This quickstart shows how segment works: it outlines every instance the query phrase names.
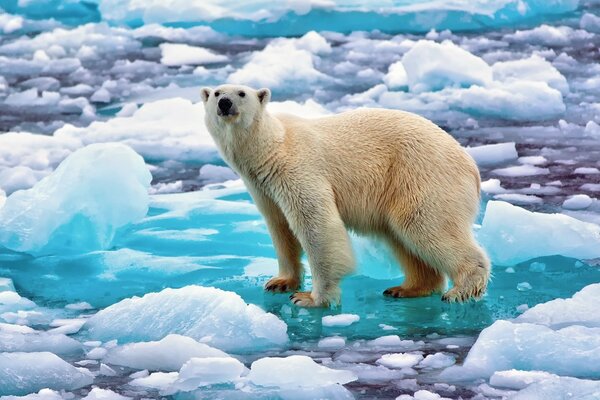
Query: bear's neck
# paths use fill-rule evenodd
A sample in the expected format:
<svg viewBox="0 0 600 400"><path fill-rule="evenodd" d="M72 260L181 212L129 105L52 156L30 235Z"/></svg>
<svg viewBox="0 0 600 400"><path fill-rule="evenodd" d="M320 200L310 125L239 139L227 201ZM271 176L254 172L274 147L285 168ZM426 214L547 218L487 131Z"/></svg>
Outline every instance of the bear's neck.
<svg viewBox="0 0 600 400"><path fill-rule="evenodd" d="M222 152L225 159L236 172L242 176L248 178L254 175L276 154L284 139L284 128L280 121L265 111L261 116L257 119L247 128L239 128L227 136L232 139L226 143L222 143Z"/></svg>

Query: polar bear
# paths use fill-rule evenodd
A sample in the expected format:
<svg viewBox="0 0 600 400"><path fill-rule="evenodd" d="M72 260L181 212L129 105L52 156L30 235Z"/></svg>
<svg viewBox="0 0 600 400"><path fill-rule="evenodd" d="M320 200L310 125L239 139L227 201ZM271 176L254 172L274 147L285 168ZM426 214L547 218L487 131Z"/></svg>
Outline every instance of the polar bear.
<svg viewBox="0 0 600 400"><path fill-rule="evenodd" d="M271 97L268 89L255 90L242 85L222 85L215 89L201 88L201 95L205 108L205 123L225 161L241 176L258 208L264 217L278 258L279 275L268 281L264 289L275 292L295 291L290 297L294 304L305 307L334 305L340 301L340 279L353 271L354 261L348 230L381 238L389 244L405 274L403 284L385 290L384 295L402 298L424 296L445 291L447 276L452 280L454 286L441 297L445 301L452 302L481 297L486 288L490 273L490 261L474 239L472 225L479 208L480 178L476 164L455 139L429 120L408 112L380 109L360 109L322 118L307 119L291 115L272 115L265 108ZM295 292L301 287L303 271L301 257L303 249L307 255L313 282L312 292Z"/></svg>

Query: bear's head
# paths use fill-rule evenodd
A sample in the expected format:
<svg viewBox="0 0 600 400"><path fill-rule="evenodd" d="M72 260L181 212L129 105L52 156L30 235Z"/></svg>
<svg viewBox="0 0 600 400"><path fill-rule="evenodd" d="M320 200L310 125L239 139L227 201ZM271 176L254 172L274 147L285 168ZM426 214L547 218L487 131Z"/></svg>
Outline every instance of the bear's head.
<svg viewBox="0 0 600 400"><path fill-rule="evenodd" d="M201 90L201 95L205 108L205 118L207 126L220 127L228 125L237 125L238 127L247 128L258 119L263 112L266 105L270 99L270 90L265 88L257 90L243 85L221 85L214 89L204 87Z"/></svg>

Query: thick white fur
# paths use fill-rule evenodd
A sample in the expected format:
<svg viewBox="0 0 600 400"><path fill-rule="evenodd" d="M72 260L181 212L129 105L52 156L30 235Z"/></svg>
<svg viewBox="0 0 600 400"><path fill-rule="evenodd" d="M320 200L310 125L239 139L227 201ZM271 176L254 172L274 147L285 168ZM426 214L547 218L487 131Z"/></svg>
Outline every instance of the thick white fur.
<svg viewBox="0 0 600 400"><path fill-rule="evenodd" d="M360 109L322 118L308 119L290 115L272 115L264 109L271 96L267 88L259 90L237 85L222 85L214 90L203 88L202 95L206 110L206 124L225 160L241 176L267 223L279 260L279 275L267 283L267 290L282 291L299 289L302 277L301 254L303 249L307 254L313 280L312 292L298 292L291 297L294 303L305 306L319 306L339 302L339 280L354 269L354 260L347 229L379 237L388 242L404 269L406 278L402 285L388 289L385 294L395 297L425 296L445 290L445 276L450 277L455 286L442 296L445 301L460 301L480 297L485 291L490 272L490 262L474 239L471 228L479 206L479 172L473 160L453 138L433 123L412 113L380 109ZM217 116L217 101L224 96L232 100L237 116L227 117Z"/></svg>

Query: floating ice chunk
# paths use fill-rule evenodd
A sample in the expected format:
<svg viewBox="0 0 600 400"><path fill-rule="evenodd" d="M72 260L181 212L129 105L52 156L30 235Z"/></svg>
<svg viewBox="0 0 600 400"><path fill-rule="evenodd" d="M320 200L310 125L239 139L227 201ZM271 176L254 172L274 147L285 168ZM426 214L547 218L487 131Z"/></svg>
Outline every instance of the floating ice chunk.
<svg viewBox="0 0 600 400"><path fill-rule="evenodd" d="M185 44L163 43L160 47L162 54L161 63L162 63L168 66L193 65L209 64L216 63L225 62L229 59L226 56L217 54L205 48L190 46Z"/></svg>
<svg viewBox="0 0 600 400"><path fill-rule="evenodd" d="M541 380L533 383L510 397L511 400L549 399L569 399L592 400L597 399L600 392L600 381L596 380L586 380L569 377L553 377Z"/></svg>
<svg viewBox="0 0 600 400"><path fill-rule="evenodd" d="M111 94L106 88L102 87L95 91L89 99L93 102L105 103L109 103L111 99Z"/></svg>
<svg viewBox="0 0 600 400"><path fill-rule="evenodd" d="M46 351L61 355L76 355L83 352L80 342L58 333L36 332L17 332L13 330L4 329L0 326L0 352L41 352Z"/></svg>
<svg viewBox="0 0 600 400"><path fill-rule="evenodd" d="M421 354L399 353L392 354L385 354L375 362L379 364L389 368L398 368L396 369L413 367L423 360L423 356Z"/></svg>
<svg viewBox="0 0 600 400"><path fill-rule="evenodd" d="M574 41L579 41L592 39L593 35L582 30L578 30L565 26L551 26L544 24L530 30L518 30L514 33L506 35L504 38L509 41L550 46L565 46Z"/></svg>
<svg viewBox="0 0 600 400"><path fill-rule="evenodd" d="M93 375L87 370L74 367L54 354L47 352L35 352L31 353L0 353L0 395L23 395L47 388L57 390L71 390L86 386L93 382Z"/></svg>
<svg viewBox="0 0 600 400"><path fill-rule="evenodd" d="M530 195L511 193L503 193L494 195L494 199L509 202L513 204L522 205L539 204L543 204L543 199L539 197L534 195Z"/></svg>
<svg viewBox="0 0 600 400"><path fill-rule="evenodd" d="M63 396L58 392L51 389L41 389L39 392L30 394L23 396L2 396L2 400L64 400Z"/></svg>
<svg viewBox="0 0 600 400"><path fill-rule="evenodd" d="M95 386L82 400L127 400L132 398L130 397L124 396L112 391L108 389L102 389Z"/></svg>
<svg viewBox="0 0 600 400"><path fill-rule="evenodd" d="M130 146L147 160L211 161L218 159L217 152L214 142L204 126L204 108L202 103L194 104L190 101L182 98L173 98L147 103L129 117L121 117L113 118L105 122L101 121L96 121L84 128L75 127L71 125L66 125L55 132L54 136L61 139L78 139L85 144L104 142L120 142Z"/></svg>
<svg viewBox="0 0 600 400"><path fill-rule="evenodd" d="M419 363L419 367L437 369L449 367L455 363L455 358L451 355L444 353L437 353L428 355Z"/></svg>
<svg viewBox="0 0 600 400"><path fill-rule="evenodd" d="M340 314L327 316L322 317L322 325L326 327L345 327L349 326L354 323L358 322L360 320L360 316L353 314Z"/></svg>
<svg viewBox="0 0 600 400"><path fill-rule="evenodd" d="M559 117L567 110L561 93L544 82L518 80L506 82L492 82L487 87L473 86L456 92L449 99L454 106L473 114L513 120L526 120L539 121Z"/></svg>
<svg viewBox="0 0 600 400"><path fill-rule="evenodd" d="M556 299L545 303L539 304L531 308L517 318L516 322L525 322L543 325L555 329L571 325L580 325L600 328L600 310L596 305L597 301L600 297L600 284L593 284L587 286L580 291L574 294L572 298L562 299Z"/></svg>
<svg viewBox="0 0 600 400"><path fill-rule="evenodd" d="M226 357L192 358L181 367L178 378L174 385L177 389L186 391L193 390L199 387L236 381L246 371L246 367L236 359L228 356Z"/></svg>
<svg viewBox="0 0 600 400"><path fill-rule="evenodd" d="M546 268L546 264L545 263L537 262L532 262L529 267L529 271L534 272L544 272Z"/></svg>
<svg viewBox="0 0 600 400"><path fill-rule="evenodd" d="M324 37L315 32L310 32L300 38L296 39L279 38L271 41L263 50L253 53L246 64L228 77L228 82L238 84L244 84L257 87L265 86L275 90L283 90L303 82L309 84L328 79L326 75L318 71L315 66L319 59L318 54L331 53L331 48Z"/></svg>
<svg viewBox="0 0 600 400"><path fill-rule="evenodd" d="M585 209L592 205L593 201L588 195L581 194L571 196L563 202L562 207L569 210L578 210Z"/></svg>
<svg viewBox="0 0 600 400"><path fill-rule="evenodd" d="M64 334L68 335L73 334L78 332L86 321L86 319L82 318L74 318L72 319L56 319L50 322L50 326L54 328L48 331L50 333L57 333Z"/></svg>
<svg viewBox="0 0 600 400"><path fill-rule="evenodd" d="M548 161L545 157L541 156L524 156L518 158L518 161L522 164L539 165L543 165L547 163Z"/></svg>
<svg viewBox="0 0 600 400"><path fill-rule="evenodd" d="M600 138L600 125L599 125L594 121L589 121L586 125L584 130L585 134L591 136L591 137Z"/></svg>
<svg viewBox="0 0 600 400"><path fill-rule="evenodd" d="M537 167L529 164L524 164L522 165L509 167L498 169L493 170L492 173L502 176L516 177L523 176L529 176L544 175L549 174L550 171L546 168Z"/></svg>
<svg viewBox="0 0 600 400"><path fill-rule="evenodd" d="M76 310L83 311L93 309L93 308L89 303L85 302L80 302L76 303L67 304L64 309L72 310Z"/></svg>
<svg viewBox="0 0 600 400"><path fill-rule="evenodd" d="M403 88L408 86L408 82L407 73L401 61L397 61L389 66L387 74L384 76L383 80L387 87L391 90L395 90Z"/></svg>
<svg viewBox="0 0 600 400"><path fill-rule="evenodd" d="M332 336L334 337L327 337L322 339L318 342L317 346L319 349L330 350L337 350L343 348L345 345L345 339L341 337L337 336Z"/></svg>
<svg viewBox="0 0 600 400"><path fill-rule="evenodd" d="M600 170L598 168L592 167L578 167L572 172L575 174L600 174Z"/></svg>
<svg viewBox="0 0 600 400"><path fill-rule="evenodd" d="M288 341L286 324L275 316L262 310L254 305L245 303L239 295L210 287L189 286L179 289L166 289L157 293L149 293L142 297L133 297L112 305L91 317L87 323L91 336L103 340L117 339L124 342L151 340L158 340L171 333L175 333L187 336L224 350L241 350L266 346L281 345Z"/></svg>
<svg viewBox="0 0 600 400"><path fill-rule="evenodd" d="M486 249L494 264L503 265L514 265L518 263L539 257L554 255L559 255L581 259L592 259L600 256L600 226L584 222L562 214L550 214L531 212L503 201L488 201L481 228L477 233L479 241Z"/></svg>
<svg viewBox="0 0 600 400"><path fill-rule="evenodd" d="M443 397L436 393L426 390L422 389L415 392L413 396L404 394L397 397L396 400L450 400L447 398Z"/></svg>
<svg viewBox="0 0 600 400"><path fill-rule="evenodd" d="M514 323L507 321L499 320L481 332L478 339L469 352L462 366L456 366L448 368L439 376L443 379L458 380L467 380L492 376L495 371L508 369L541 370L562 375L567 375L581 377L597 377L600 373L600 328L590 328L582 326L572 326L555 331L545 326L527 323Z"/></svg>
<svg viewBox="0 0 600 400"><path fill-rule="evenodd" d="M488 64L480 58L459 47L450 41L445 41L440 44L432 41L420 40L402 57L402 64L405 68L409 89L413 92L419 92L440 90L448 86L459 87L468 87L472 85L485 85L492 81L492 70Z"/></svg>
<svg viewBox="0 0 600 400"><path fill-rule="evenodd" d="M356 380L357 376L352 371L336 370L318 364L309 357L305 356L296 355L283 358L266 357L258 360L252 363L248 379L253 383L260 386L286 388L313 388L338 384L345 384Z"/></svg>
<svg viewBox="0 0 600 400"><path fill-rule="evenodd" d="M229 357L226 353L190 338L181 335L171 334L159 341L155 342L132 343L110 349L102 361L112 364L124 366L137 369L147 369L153 371L178 371L190 358L213 357L223 358Z"/></svg>
<svg viewBox="0 0 600 400"><path fill-rule="evenodd" d="M147 191L150 184L151 176L142 158L127 146L115 143L90 145L71 154L52 174L36 184L32 189L16 192L7 198L6 203L0 211L0 244L12 250L34 254L77 253L105 248L109 246L117 229L145 216L148 208L148 196ZM113 193L120 193L117 197Z"/></svg>
<svg viewBox="0 0 600 400"><path fill-rule="evenodd" d="M590 13L584 13L580 20L580 28L581 28L589 32L600 33L600 17Z"/></svg>
<svg viewBox="0 0 600 400"><path fill-rule="evenodd" d="M510 142L506 143L502 143L472 147L467 147L465 150L471 155L478 165L486 167L505 163L517 159L518 155L514 142Z"/></svg>
<svg viewBox="0 0 600 400"><path fill-rule="evenodd" d="M13 15L5 13L0 13L0 30L5 34L9 34L19 30L23 27L23 19L21 16Z"/></svg>
<svg viewBox="0 0 600 400"><path fill-rule="evenodd" d="M521 80L545 82L551 87L559 91L564 95L569 92L569 86L565 77L549 62L537 55L533 55L526 59L517 60L495 63L492 67L494 79L502 81L513 80Z"/></svg>
<svg viewBox="0 0 600 400"><path fill-rule="evenodd" d="M489 180L481 182L481 190L487 193L492 194L499 194L506 193L507 190L501 186L501 181L498 179L489 179Z"/></svg>
<svg viewBox="0 0 600 400"><path fill-rule="evenodd" d="M523 371L512 369L513 370L499 371L495 372L490 378L490 384L493 386L518 390L522 389L533 383L557 377L557 375L542 371Z"/></svg>
<svg viewBox="0 0 600 400"><path fill-rule="evenodd" d="M179 377L179 372L155 372L147 376L135 378L128 384L135 386L140 386L153 389L156 389L160 391L166 391L173 390L173 385Z"/></svg>

